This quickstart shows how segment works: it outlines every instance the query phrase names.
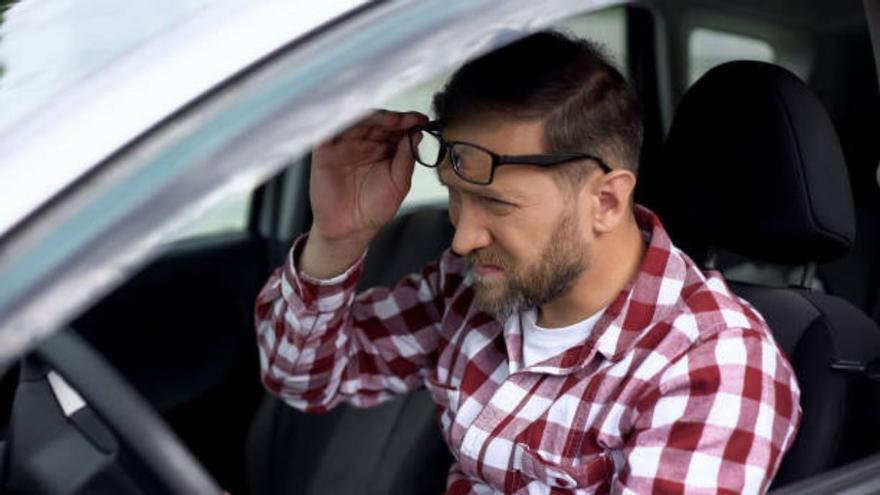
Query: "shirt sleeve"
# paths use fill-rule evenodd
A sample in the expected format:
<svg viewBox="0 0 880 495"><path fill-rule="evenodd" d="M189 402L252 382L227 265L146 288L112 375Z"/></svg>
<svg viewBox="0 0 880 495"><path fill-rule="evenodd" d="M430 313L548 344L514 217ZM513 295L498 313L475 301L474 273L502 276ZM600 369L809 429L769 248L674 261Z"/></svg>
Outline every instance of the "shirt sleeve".
<svg viewBox="0 0 880 495"><path fill-rule="evenodd" d="M772 340L758 330L729 329L699 342L664 371L659 385L641 400L635 412L634 429L623 450L623 465L613 482L612 493L750 494L766 492L777 470L783 455L791 447L802 414L799 402L799 389L791 369Z"/></svg>
<svg viewBox="0 0 880 495"><path fill-rule="evenodd" d="M422 386L424 375L433 365L444 304L440 284L442 277L439 261L426 265L421 272L407 276L392 288L375 288L356 296L355 287L362 268L363 256L344 273L329 280L319 280L297 270L296 261L305 243L306 235L294 242L285 264L274 272L257 297L255 317L262 380L266 388L296 408L312 412L324 412L344 400L363 408Z"/></svg>

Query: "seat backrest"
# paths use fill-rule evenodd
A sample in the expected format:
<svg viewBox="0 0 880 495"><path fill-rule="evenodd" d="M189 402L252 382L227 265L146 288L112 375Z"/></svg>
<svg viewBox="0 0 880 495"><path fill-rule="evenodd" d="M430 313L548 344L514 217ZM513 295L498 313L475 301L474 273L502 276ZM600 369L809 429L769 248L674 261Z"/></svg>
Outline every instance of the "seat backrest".
<svg viewBox="0 0 880 495"><path fill-rule="evenodd" d="M802 390L801 401L804 414L796 440L783 462L776 479L777 486L815 474L871 454L880 450L880 422L876 421L880 408L880 390L873 367L880 352L880 329L868 316L841 298L806 289L783 289L762 287L744 283L730 283L734 292L748 301L763 315L795 369Z"/></svg>
<svg viewBox="0 0 880 495"><path fill-rule="evenodd" d="M855 227L851 191L843 155L831 120L812 92L794 75L774 65L757 62L732 62L712 69L687 92L679 106L659 160L640 173L639 200L659 214L674 241L705 266L712 267L720 251L758 260L804 266L807 274L814 263L829 261L844 254L853 242ZM880 352L880 329L863 312L842 299L806 289L778 288L732 283L730 288L761 311L795 369L802 392L803 417L797 439L781 466L776 481L777 486L821 471L880 449L876 404L880 395L871 369Z"/></svg>
<svg viewBox="0 0 880 495"><path fill-rule="evenodd" d="M324 414L308 414L295 410L270 394L266 394L251 426L247 443L247 465L251 495L328 494L340 495L389 494L442 494L452 457L440 434L435 405L425 390L391 400L373 408L361 409L344 404ZM453 230L444 207L427 206L404 212L386 226L371 244L359 284L359 290L379 285L390 286L407 274L419 270L424 263L437 258L450 243Z"/></svg>

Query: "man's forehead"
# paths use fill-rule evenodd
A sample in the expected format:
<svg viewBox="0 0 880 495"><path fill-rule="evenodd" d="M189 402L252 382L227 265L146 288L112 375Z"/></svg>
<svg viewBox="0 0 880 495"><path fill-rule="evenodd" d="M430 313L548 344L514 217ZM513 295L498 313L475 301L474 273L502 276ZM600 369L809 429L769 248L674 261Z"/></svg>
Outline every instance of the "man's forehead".
<svg viewBox="0 0 880 495"><path fill-rule="evenodd" d="M544 126L541 120L506 119L501 116L478 118L462 122L453 123L444 127L441 132L444 139L451 142L456 141L472 143L488 149L498 154L509 155L540 154L544 152Z"/></svg>

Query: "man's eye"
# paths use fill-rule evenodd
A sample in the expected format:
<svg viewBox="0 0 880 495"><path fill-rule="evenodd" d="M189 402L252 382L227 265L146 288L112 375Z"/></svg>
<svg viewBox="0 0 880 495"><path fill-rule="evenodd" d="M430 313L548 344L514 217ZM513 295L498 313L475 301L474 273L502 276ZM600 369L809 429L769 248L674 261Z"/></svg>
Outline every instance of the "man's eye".
<svg viewBox="0 0 880 495"><path fill-rule="evenodd" d="M489 197L482 197L483 202L489 205L497 207L508 207L515 206L511 203L507 202L500 199Z"/></svg>
<svg viewBox="0 0 880 495"><path fill-rule="evenodd" d="M448 157L452 165L456 167L459 167L461 163L461 156L458 151L453 148L451 148L448 153Z"/></svg>

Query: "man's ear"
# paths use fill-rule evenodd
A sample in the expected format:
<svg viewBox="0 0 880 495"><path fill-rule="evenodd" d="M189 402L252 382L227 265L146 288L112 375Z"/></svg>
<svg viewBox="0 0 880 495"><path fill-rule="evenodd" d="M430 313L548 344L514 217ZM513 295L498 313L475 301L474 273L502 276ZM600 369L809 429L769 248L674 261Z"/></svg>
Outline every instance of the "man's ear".
<svg viewBox="0 0 880 495"><path fill-rule="evenodd" d="M606 233L614 230L631 213L632 197L637 179L633 172L623 169L617 169L596 178L589 189L592 203L593 227L597 234Z"/></svg>

